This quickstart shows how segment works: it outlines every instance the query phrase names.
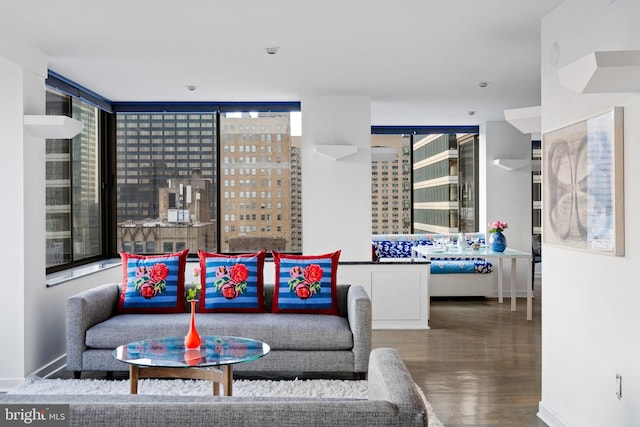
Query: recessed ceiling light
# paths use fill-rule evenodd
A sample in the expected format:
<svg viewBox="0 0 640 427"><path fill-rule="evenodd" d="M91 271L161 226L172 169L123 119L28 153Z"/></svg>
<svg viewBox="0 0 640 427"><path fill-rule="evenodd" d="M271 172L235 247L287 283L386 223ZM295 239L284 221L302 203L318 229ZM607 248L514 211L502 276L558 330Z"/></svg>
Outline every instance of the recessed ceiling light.
<svg viewBox="0 0 640 427"><path fill-rule="evenodd" d="M265 49L266 53L270 55L274 55L278 52L280 48L276 46L272 47L268 47Z"/></svg>
<svg viewBox="0 0 640 427"><path fill-rule="evenodd" d="M475 115L475 111L471 110L472 111L468 111L468 115L472 116Z"/></svg>
<svg viewBox="0 0 640 427"><path fill-rule="evenodd" d="M488 83L486 82L479 82L478 85L479 87L483 88L488 86Z"/></svg>
<svg viewBox="0 0 640 427"><path fill-rule="evenodd" d="M194 91L196 90L196 86L194 85L187 85L187 89L190 91Z"/></svg>

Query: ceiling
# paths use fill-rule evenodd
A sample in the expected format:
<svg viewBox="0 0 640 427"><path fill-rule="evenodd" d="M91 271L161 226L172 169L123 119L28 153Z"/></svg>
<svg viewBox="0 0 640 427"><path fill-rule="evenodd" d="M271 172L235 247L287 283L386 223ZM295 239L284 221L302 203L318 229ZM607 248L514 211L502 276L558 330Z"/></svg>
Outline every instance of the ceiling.
<svg viewBox="0 0 640 427"><path fill-rule="evenodd" d="M246 1L180 0L111 0L107 1L67 0L20 0L0 3L0 28L16 34L44 52L49 57L49 69L113 101L298 101L310 95L363 95L371 98L372 125L474 125L487 121L504 120L503 110L540 105L540 20L564 0L326 0L318 3L296 0ZM280 47L276 55L267 54L267 47Z"/></svg>

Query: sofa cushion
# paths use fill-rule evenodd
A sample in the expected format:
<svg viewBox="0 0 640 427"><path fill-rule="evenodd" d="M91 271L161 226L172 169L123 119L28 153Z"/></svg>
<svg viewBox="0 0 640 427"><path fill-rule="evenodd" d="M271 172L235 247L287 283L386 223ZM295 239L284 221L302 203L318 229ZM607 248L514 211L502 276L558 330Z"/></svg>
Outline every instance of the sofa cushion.
<svg viewBox="0 0 640 427"><path fill-rule="evenodd" d="M162 313L185 312L185 304L184 287L186 260L189 250L186 249L180 252L170 254L146 256L121 252L123 272L122 290L118 305L119 313Z"/></svg>
<svg viewBox="0 0 640 427"><path fill-rule="evenodd" d="M197 331L201 336L210 335L219 335L238 336L255 339L269 344L272 350L349 350L353 348L353 337L347 317L312 314L239 313L196 313L195 319ZM159 314L151 316L143 314L127 314L117 315L88 329L85 340L86 345L92 348L113 349L117 346L140 340L171 336L183 336L188 332L190 316L187 312L173 314Z"/></svg>
<svg viewBox="0 0 640 427"><path fill-rule="evenodd" d="M264 263L266 251L262 250L256 253L232 256L213 253L203 251L199 251L202 290L200 295L199 312L266 312L263 295L263 277Z"/></svg>
<svg viewBox="0 0 640 427"><path fill-rule="evenodd" d="M275 286L272 307L273 313L304 313L335 314L339 313L336 288L338 263L341 250L335 252L319 255L292 255L273 252L275 268Z"/></svg>

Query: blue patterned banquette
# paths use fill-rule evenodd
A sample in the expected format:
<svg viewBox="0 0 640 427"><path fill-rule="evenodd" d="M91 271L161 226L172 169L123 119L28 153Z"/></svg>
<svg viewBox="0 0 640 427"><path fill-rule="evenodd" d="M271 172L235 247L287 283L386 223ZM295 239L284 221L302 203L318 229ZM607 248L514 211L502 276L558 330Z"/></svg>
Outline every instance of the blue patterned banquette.
<svg viewBox="0 0 640 427"><path fill-rule="evenodd" d="M448 235L444 234L377 234L372 236L372 251L373 261L384 261L385 259L412 258L412 246L424 245L433 246L440 239L445 239L455 242L457 239L457 234ZM481 258L467 257L432 258L430 269L431 274L458 274L465 273L486 274L492 272L492 264L488 261ZM476 242L481 244L485 244L485 237L484 233L466 233L467 244L470 245Z"/></svg>

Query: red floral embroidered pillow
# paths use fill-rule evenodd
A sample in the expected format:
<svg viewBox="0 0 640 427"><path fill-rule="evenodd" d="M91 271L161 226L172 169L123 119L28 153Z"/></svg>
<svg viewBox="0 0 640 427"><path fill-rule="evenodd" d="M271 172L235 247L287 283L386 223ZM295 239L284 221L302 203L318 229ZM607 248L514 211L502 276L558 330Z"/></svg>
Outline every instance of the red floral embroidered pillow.
<svg viewBox="0 0 640 427"><path fill-rule="evenodd" d="M119 313L172 313L185 311L184 286L186 261L189 250L185 250L171 254L148 256L137 255L124 252L120 253L123 267L123 277L122 290L118 306Z"/></svg>
<svg viewBox="0 0 640 427"><path fill-rule="evenodd" d="M273 252L276 275L272 308L272 312L289 313L304 313L339 314L337 298L337 272L340 250L335 252L321 255L290 255Z"/></svg>
<svg viewBox="0 0 640 427"><path fill-rule="evenodd" d="M266 311L263 292L263 273L266 250L255 253L233 256L199 251L202 290L200 295L199 312L262 312Z"/></svg>

